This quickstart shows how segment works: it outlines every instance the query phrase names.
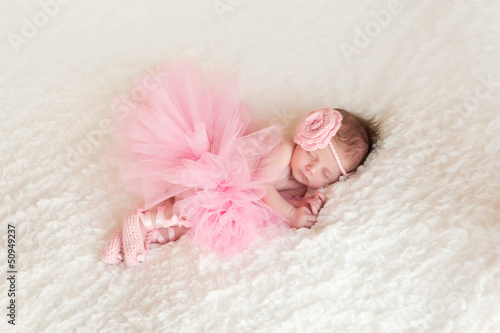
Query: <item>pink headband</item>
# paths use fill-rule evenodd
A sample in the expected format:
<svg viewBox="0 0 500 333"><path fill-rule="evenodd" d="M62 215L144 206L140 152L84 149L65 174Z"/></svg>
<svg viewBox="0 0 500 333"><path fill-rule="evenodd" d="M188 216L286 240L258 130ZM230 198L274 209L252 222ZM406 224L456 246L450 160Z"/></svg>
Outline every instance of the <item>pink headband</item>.
<svg viewBox="0 0 500 333"><path fill-rule="evenodd" d="M334 147L331 142L331 138L336 134L341 125L342 120L342 116L339 111L328 108L324 108L310 112L297 128L294 142L300 145L305 151L312 151L324 148L328 145L330 148L343 175L348 178L349 174L345 170L342 165L339 157Z"/></svg>

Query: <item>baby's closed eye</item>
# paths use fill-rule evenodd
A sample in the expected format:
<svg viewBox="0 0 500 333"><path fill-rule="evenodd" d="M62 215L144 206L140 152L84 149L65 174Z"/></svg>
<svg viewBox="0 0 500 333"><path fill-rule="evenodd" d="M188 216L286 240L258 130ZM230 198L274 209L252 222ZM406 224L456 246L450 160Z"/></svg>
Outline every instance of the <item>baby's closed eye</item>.
<svg viewBox="0 0 500 333"><path fill-rule="evenodd" d="M325 170L324 168L323 173L324 178L330 181L330 174L326 168Z"/></svg>

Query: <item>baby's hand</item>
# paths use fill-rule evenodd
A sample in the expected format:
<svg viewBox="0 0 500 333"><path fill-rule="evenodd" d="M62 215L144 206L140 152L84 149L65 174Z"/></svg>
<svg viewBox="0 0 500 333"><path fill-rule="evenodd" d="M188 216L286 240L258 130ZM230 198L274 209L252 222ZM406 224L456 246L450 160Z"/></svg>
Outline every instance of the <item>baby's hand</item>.
<svg viewBox="0 0 500 333"><path fill-rule="evenodd" d="M322 192L317 192L310 196L304 199L304 202L308 204L313 215L317 216L319 212L319 211L326 202L326 197Z"/></svg>
<svg viewBox="0 0 500 333"><path fill-rule="evenodd" d="M290 226L293 228L304 228L302 227L310 228L315 224L316 220L316 216L312 214L310 209L305 206L301 206L303 207L298 207L293 209L292 217L289 222L290 222Z"/></svg>

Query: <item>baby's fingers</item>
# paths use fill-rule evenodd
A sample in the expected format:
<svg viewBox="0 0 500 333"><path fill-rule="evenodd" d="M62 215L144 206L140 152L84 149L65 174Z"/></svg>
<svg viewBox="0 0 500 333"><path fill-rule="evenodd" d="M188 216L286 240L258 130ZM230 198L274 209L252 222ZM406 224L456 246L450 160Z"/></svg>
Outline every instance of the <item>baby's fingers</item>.
<svg viewBox="0 0 500 333"><path fill-rule="evenodd" d="M312 228L315 224L315 222L308 222L305 226L305 228L309 228L308 229Z"/></svg>
<svg viewBox="0 0 500 333"><path fill-rule="evenodd" d="M327 198L325 194L321 192L316 192L315 195L321 200L322 204L325 204L327 200Z"/></svg>
<svg viewBox="0 0 500 333"><path fill-rule="evenodd" d="M313 196L308 198L307 197L306 202L310 205L311 209L311 212L315 215L317 215L323 204L320 198Z"/></svg>
<svg viewBox="0 0 500 333"><path fill-rule="evenodd" d="M318 210L314 201L314 198L310 197L305 200L306 202L309 206L312 213L312 214L317 215L318 211Z"/></svg>
<svg viewBox="0 0 500 333"><path fill-rule="evenodd" d="M307 214L306 221L309 229L311 227L316 223L317 219L316 215L309 214L308 216Z"/></svg>
<svg viewBox="0 0 500 333"><path fill-rule="evenodd" d="M314 217L315 218L307 221L307 226L305 227L310 228L315 225L316 221L316 218Z"/></svg>

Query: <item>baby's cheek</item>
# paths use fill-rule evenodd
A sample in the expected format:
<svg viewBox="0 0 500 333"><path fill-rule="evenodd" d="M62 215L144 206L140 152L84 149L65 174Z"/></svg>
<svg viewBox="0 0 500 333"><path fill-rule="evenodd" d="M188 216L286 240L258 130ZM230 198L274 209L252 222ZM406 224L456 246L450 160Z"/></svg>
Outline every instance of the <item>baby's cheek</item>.
<svg viewBox="0 0 500 333"><path fill-rule="evenodd" d="M313 189L317 189L323 186L323 183L322 182L317 180L318 179L312 179L314 180L310 180L310 182L309 187Z"/></svg>
<svg viewBox="0 0 500 333"><path fill-rule="evenodd" d="M335 183L327 180L323 180L318 188L326 186Z"/></svg>

